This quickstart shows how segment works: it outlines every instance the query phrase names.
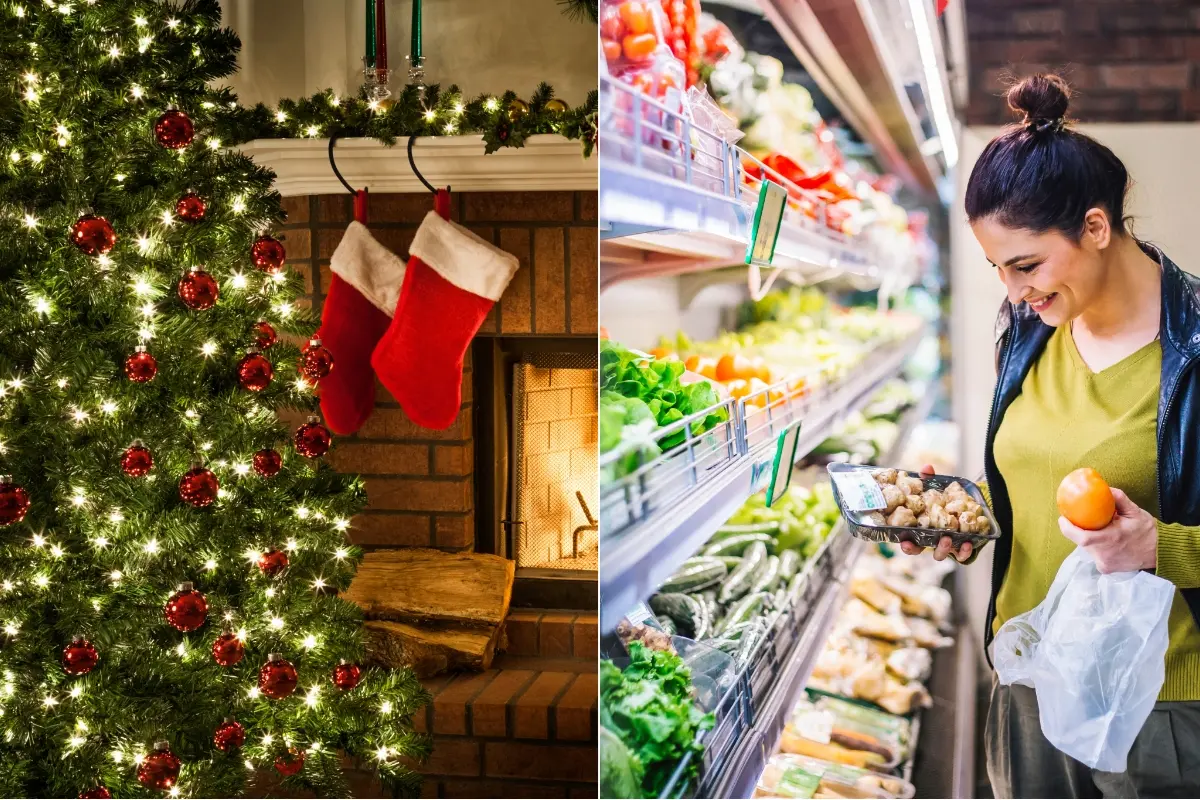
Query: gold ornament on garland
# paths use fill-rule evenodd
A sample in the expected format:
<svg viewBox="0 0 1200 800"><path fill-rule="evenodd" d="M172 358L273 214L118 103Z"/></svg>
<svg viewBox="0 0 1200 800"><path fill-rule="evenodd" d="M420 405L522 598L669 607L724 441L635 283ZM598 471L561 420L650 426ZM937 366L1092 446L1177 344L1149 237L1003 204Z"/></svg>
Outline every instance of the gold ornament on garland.
<svg viewBox="0 0 1200 800"><path fill-rule="evenodd" d="M519 98L514 98L509 104L507 108L507 115L510 121L514 122L526 116L529 111L529 107L527 103Z"/></svg>
<svg viewBox="0 0 1200 800"><path fill-rule="evenodd" d="M562 114L569 110L569 107L567 103L557 98L553 98L546 102L544 107L547 112L554 114Z"/></svg>

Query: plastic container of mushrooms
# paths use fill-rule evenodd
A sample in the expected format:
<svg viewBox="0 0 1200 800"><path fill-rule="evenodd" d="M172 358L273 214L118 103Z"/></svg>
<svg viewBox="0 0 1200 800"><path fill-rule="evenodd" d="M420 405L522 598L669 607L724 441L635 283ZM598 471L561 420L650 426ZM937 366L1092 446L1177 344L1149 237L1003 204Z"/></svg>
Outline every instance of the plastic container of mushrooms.
<svg viewBox="0 0 1200 800"><path fill-rule="evenodd" d="M999 528L978 486L965 478L936 475L926 478L897 469L835 463L828 466L836 502L851 534L867 541L896 543L911 541L922 547L936 547L942 537L949 535L955 548L968 541L977 549L985 542L999 538ZM882 508L862 510L864 504L881 504ZM878 503L869 503L873 497Z"/></svg>

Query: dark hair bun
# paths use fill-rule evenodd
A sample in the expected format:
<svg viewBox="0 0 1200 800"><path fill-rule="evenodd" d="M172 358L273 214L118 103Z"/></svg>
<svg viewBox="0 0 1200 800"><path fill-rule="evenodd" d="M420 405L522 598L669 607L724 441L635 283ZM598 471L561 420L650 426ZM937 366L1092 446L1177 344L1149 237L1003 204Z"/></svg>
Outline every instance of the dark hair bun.
<svg viewBox="0 0 1200 800"><path fill-rule="evenodd" d="M1070 88L1060 76L1048 74L1038 74L1026 78L1010 88L1007 94L1007 103L1013 111L1023 116L1022 123L1028 125L1037 121L1056 121L1066 117L1069 104Z"/></svg>

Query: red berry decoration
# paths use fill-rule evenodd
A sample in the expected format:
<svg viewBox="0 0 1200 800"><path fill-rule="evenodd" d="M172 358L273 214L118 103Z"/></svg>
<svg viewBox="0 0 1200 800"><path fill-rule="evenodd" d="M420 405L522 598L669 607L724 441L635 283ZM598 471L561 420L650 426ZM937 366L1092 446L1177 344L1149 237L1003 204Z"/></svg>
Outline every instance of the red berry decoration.
<svg viewBox="0 0 1200 800"><path fill-rule="evenodd" d="M160 145L169 149L181 149L191 144L194 138L194 126L187 114L176 109L172 109L165 112L159 117L154 126L154 132L156 140Z"/></svg>
<svg viewBox="0 0 1200 800"><path fill-rule="evenodd" d="M349 663L342 659L338 665L334 667L332 674L332 680L335 686L342 691L348 691L354 689L359 683L361 679L361 669L358 665Z"/></svg>
<svg viewBox="0 0 1200 800"><path fill-rule="evenodd" d="M64 671L71 675L83 675L88 673L98 664L99 656L94 645L89 641L81 637L76 637L71 643L64 648L61 657L61 661Z"/></svg>
<svg viewBox="0 0 1200 800"><path fill-rule="evenodd" d="M219 489L219 481L213 472L200 465L194 465L192 469L185 473L180 480L178 490L181 500L197 508L207 507L213 503L217 496Z"/></svg>
<svg viewBox="0 0 1200 800"><path fill-rule="evenodd" d="M179 297L187 307L193 310L207 310L214 306L219 296L219 287L215 279L206 272L198 268L194 268L182 277L177 288Z"/></svg>
<svg viewBox="0 0 1200 800"><path fill-rule="evenodd" d="M154 463L151 451L143 445L141 441L137 439L123 454L121 460L122 470L131 477L140 478L149 473L153 467Z"/></svg>
<svg viewBox="0 0 1200 800"><path fill-rule="evenodd" d="M261 554L257 562L258 567L263 573L269 577L274 577L284 570L289 565L289 559L286 552L274 549L271 549Z"/></svg>
<svg viewBox="0 0 1200 800"><path fill-rule="evenodd" d="M164 791L170 789L175 783L180 772L181 760L170 751L169 742L161 741L156 743L154 751L144 758L137 771L137 780L145 787Z"/></svg>
<svg viewBox="0 0 1200 800"><path fill-rule="evenodd" d="M237 368L239 384L243 389L256 392L264 390L270 384L273 377L273 368L270 361L260 354L257 349L251 349L248 353L239 363Z"/></svg>
<svg viewBox="0 0 1200 800"><path fill-rule="evenodd" d="M329 375L334 365L333 354L323 346L321 339L313 337L308 343L301 356L300 371L307 378L314 381L319 380Z"/></svg>
<svg viewBox="0 0 1200 800"><path fill-rule="evenodd" d="M191 582L185 582L180 584L177 592L170 597L164 607L164 615L169 623L178 630L185 632L189 632L197 629L204 625L207 617L208 605L206 597L198 591L194 590Z"/></svg>
<svg viewBox="0 0 1200 800"><path fill-rule="evenodd" d="M274 345L277 340L277 334L275 330L266 320L259 319L254 326L255 344L259 349L265 349Z"/></svg>
<svg viewBox="0 0 1200 800"><path fill-rule="evenodd" d="M293 747L288 749L287 753L279 756L274 760L274 768L284 776L293 776L299 773L303 768L305 760L305 753Z"/></svg>
<svg viewBox="0 0 1200 800"><path fill-rule="evenodd" d="M260 668L258 687L263 694L272 699L282 699L292 695L297 685L298 679L295 667L278 653L273 653L268 655L268 662Z"/></svg>
<svg viewBox="0 0 1200 800"><path fill-rule="evenodd" d="M101 784L80 793L78 797L85 800L88 799L109 800L112 796L111 791L105 786Z"/></svg>
<svg viewBox="0 0 1200 800"><path fill-rule="evenodd" d="M256 473L265 478L270 478L275 476L281 470L282 462L281 454L275 450L270 448L265 448L255 453L252 460L253 466Z"/></svg>
<svg viewBox="0 0 1200 800"><path fill-rule="evenodd" d="M157 375L157 361L147 350L146 346L140 345L135 348L135 352L126 359L124 367L125 374L129 380L139 383L147 383Z"/></svg>
<svg viewBox="0 0 1200 800"><path fill-rule="evenodd" d="M264 235L257 238L251 248L251 256L252 262L257 269L264 272L273 273L278 272L283 266L286 256L286 252L282 243L273 237Z"/></svg>
<svg viewBox="0 0 1200 800"><path fill-rule="evenodd" d="M71 242L84 253L90 256L104 255L110 252L115 245L117 239L114 229L107 219L99 216L89 214L80 217L72 227L70 237Z"/></svg>
<svg viewBox="0 0 1200 800"><path fill-rule="evenodd" d="M216 638L212 648L212 654L215 662L224 667L232 667L241 661L245 653L244 643L232 632L226 631Z"/></svg>
<svg viewBox="0 0 1200 800"><path fill-rule="evenodd" d="M327 428L320 423L318 417L308 417L308 422L296 430L294 437L295 449L302 455L309 458L317 458L323 456L329 449L333 438Z"/></svg>
<svg viewBox="0 0 1200 800"><path fill-rule="evenodd" d="M186 222L193 223L199 222L203 220L207 210L205 201L200 196L193 192L188 192L181 197L177 202L176 207L176 213L179 218Z"/></svg>
<svg viewBox="0 0 1200 800"><path fill-rule="evenodd" d="M29 494L24 488L13 483L10 475L0 475L0 527L17 523L23 520L31 504Z"/></svg>
<svg viewBox="0 0 1200 800"><path fill-rule="evenodd" d="M243 746L245 739L245 728L233 718L225 718L223 722L215 729L213 737L214 746L225 754L232 750L239 749Z"/></svg>

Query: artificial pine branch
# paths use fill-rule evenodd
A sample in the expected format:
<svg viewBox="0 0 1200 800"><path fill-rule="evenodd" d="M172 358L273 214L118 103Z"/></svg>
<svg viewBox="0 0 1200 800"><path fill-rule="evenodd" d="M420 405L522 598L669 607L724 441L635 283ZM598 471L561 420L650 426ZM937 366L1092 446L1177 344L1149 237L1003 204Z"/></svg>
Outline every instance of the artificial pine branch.
<svg viewBox="0 0 1200 800"><path fill-rule="evenodd" d="M594 24L598 22L598 0L557 0L562 9L562 13L577 22L589 21Z"/></svg>

